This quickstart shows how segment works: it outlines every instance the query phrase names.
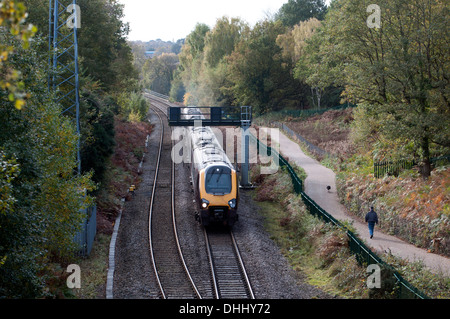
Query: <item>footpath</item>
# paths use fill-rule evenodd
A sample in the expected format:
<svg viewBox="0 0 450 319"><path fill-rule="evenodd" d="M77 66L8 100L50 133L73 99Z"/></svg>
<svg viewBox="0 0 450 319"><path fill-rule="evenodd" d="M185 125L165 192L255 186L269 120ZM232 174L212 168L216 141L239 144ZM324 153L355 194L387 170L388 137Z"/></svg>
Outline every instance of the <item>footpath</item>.
<svg viewBox="0 0 450 319"><path fill-rule="evenodd" d="M280 153L284 156L304 169L308 176L304 182L304 191L309 196L321 207L338 220L352 222L360 239L364 240L368 246L376 252L386 252L406 260L413 261L422 261L432 272L445 275L450 277L450 259L446 257L428 252L424 249L419 248L400 239L394 236L385 234L375 227L374 237L370 239L367 223L363 223L347 214L345 207L340 202L336 190L335 173L322 165L317 161L307 156L301 149L299 145L290 139L280 130L279 137ZM371 207L367 207L368 212ZM328 185L331 189L327 190Z"/></svg>

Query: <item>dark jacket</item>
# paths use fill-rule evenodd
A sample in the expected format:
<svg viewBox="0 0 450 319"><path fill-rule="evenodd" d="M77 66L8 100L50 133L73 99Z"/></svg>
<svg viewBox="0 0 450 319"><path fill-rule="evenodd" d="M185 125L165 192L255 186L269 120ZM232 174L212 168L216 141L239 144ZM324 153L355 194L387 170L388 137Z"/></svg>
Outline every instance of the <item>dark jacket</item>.
<svg viewBox="0 0 450 319"><path fill-rule="evenodd" d="M375 211L373 210L372 210L368 212L365 217L365 221L371 223L378 223L378 217Z"/></svg>

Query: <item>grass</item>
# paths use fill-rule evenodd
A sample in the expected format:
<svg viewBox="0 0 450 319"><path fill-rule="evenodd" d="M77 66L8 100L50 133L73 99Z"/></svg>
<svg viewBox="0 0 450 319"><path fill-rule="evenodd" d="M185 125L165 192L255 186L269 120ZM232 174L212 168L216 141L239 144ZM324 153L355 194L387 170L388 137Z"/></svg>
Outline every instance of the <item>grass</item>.
<svg viewBox="0 0 450 319"><path fill-rule="evenodd" d="M257 178L260 184L253 198L258 202L265 219L265 227L290 263L293 269L306 275L308 283L318 287L332 295L336 295L345 298L393 298L392 294L382 289L376 291L368 289L366 285L367 276L366 269L358 264L355 257L349 251L345 232L312 216L306 209L300 197L294 194L289 174L284 169L280 170L275 174L263 177L256 175L257 169L252 169L252 178ZM439 275L433 274L420 262L410 263L386 254L380 258L396 269L406 280L432 298L450 299L450 278ZM432 188L426 187L423 193L429 192Z"/></svg>
<svg viewBox="0 0 450 319"><path fill-rule="evenodd" d="M109 250L109 244L110 236L101 233L97 235L89 258L75 257L60 263L52 263L48 265L47 270L46 283L47 287L45 288L46 298L53 299L100 299L105 297L105 288L107 273ZM67 283L69 276L77 274L73 269L69 269L69 265L75 265L79 266L80 274L80 280L81 288L69 288Z"/></svg>
<svg viewBox="0 0 450 319"><path fill-rule="evenodd" d="M53 295L57 298L92 299L100 299L105 298L105 290L109 258L109 246L114 222L121 206L120 199L128 194L128 187L132 184L138 185L140 178L138 170L139 163L145 150L145 142L147 135L151 133L152 128L149 123L141 122L137 123L125 121L116 116L115 123L116 137L115 135L116 146L115 151L109 162L101 188L97 195L97 232L92 251L88 258L77 258L73 263L80 266L81 274L81 289L67 289L65 281L68 275L63 267L55 265L53 284Z"/></svg>
<svg viewBox="0 0 450 319"><path fill-rule="evenodd" d="M450 167L433 171L431 177L425 180L417 176L413 170L403 172L399 177L388 176L378 179L374 178L364 167L369 165L363 165L358 169L347 167L337 174L337 186L340 197L349 212L362 220L369 206L374 206L379 215L381 223L381 228L384 232L394 235L419 247L424 248L431 252L450 256L450 246L443 244L437 245L435 239L439 239L443 242L449 238L450 218L448 211L448 204L450 197L448 189L450 182Z"/></svg>
<svg viewBox="0 0 450 319"><path fill-rule="evenodd" d="M431 177L425 180L420 177L417 169L403 171L399 177L387 176L377 180L373 175L373 150L369 148L361 149L353 141L353 134L356 126L354 119L356 109L332 111L307 118L285 118L284 122L292 129L316 145L335 155L333 158L317 159L337 173L337 186L340 198L350 213L361 219L370 206L374 206L382 219L381 226L385 232L396 236L430 252L441 254L450 257L450 216L449 211L450 203L450 167L442 167L434 169ZM314 154L307 154L317 158ZM307 149L302 144L302 149Z"/></svg>
<svg viewBox="0 0 450 319"><path fill-rule="evenodd" d="M342 143L351 144L351 135L349 131L352 125L352 117L351 113L332 111L326 114L306 119L284 119L287 125L311 141L337 156L337 158L323 159L321 163L337 172L337 186L341 200L346 205L348 210L358 218L362 218L369 206L374 205L379 214L383 231L400 237L431 252L449 255L448 243L450 224L449 202L450 198L450 167L441 167L434 170L431 177L427 180L422 179L416 170L403 171L398 178L390 176L379 179L373 178L373 162L371 150L365 149L366 154L358 153L356 148L349 145L341 148L344 152L336 152ZM399 271L406 280L433 298L450 298L450 278L430 273L421 263L409 263L387 255L381 257ZM326 275L325 271L315 274L315 263L311 261L312 273L313 282L322 283L321 278ZM444 244L436 246L434 239L441 240ZM308 273L308 266L304 270ZM315 157L313 153L309 155Z"/></svg>
<svg viewBox="0 0 450 319"><path fill-rule="evenodd" d="M365 270L357 264L356 259L350 254L345 233L338 229L321 221L309 213L298 195L294 195L290 176L282 169L276 174L264 177L254 196L255 200L259 201L259 205L265 218L265 226L271 237L278 245L294 270L306 275L308 283L318 287L331 295L337 295L344 298L367 298L368 290L365 284Z"/></svg>
<svg viewBox="0 0 450 319"><path fill-rule="evenodd" d="M97 234L91 254L89 258L79 260L79 264L81 271L81 289L74 289L75 297L79 299L100 299L105 298L105 287L107 275L109 252L110 236L103 234Z"/></svg>

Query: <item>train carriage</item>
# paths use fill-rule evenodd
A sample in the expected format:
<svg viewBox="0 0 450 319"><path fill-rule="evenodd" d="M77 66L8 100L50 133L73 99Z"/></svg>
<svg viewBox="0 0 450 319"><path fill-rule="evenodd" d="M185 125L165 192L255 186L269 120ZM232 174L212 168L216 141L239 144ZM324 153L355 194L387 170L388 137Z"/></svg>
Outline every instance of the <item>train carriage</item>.
<svg viewBox="0 0 450 319"><path fill-rule="evenodd" d="M197 209L196 218L202 225L207 226L211 224L222 224L232 227L238 218L237 211L239 199L238 177L234 168L217 139L215 135L209 127L191 127L189 130L191 141L191 175L193 183Z"/></svg>

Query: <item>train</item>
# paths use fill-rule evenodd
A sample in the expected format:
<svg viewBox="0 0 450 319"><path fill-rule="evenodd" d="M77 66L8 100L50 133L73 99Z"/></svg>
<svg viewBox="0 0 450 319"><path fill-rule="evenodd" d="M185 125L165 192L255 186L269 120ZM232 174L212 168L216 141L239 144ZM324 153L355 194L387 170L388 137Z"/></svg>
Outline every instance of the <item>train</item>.
<svg viewBox="0 0 450 319"><path fill-rule="evenodd" d="M189 140L191 144L190 170L196 205L196 211L195 218L202 226L221 225L232 227L238 219L239 189L238 174L226 154L210 127L198 126L194 127L188 127ZM199 109L193 107L182 111L185 117L191 119L205 119Z"/></svg>

